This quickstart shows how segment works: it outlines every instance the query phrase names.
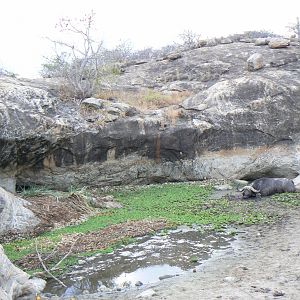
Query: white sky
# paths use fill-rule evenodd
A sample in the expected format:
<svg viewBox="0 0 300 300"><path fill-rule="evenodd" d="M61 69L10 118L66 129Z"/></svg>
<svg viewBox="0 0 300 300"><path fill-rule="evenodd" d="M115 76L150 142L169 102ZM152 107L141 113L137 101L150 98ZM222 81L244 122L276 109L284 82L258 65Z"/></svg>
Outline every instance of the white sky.
<svg viewBox="0 0 300 300"><path fill-rule="evenodd" d="M286 26L296 21L296 17L300 15L300 0L253 0L249 1L237 0L180 0L83 0L79 1L71 0L1 0L0 11L0 65L23 76L32 77L37 77L44 55L50 54L51 44L43 37L48 36L55 37L54 27L60 17L80 17L92 10L96 13L96 24L99 31L99 37L104 40L107 46L112 46L121 40L130 40L136 49L151 46L155 48L169 44L178 39L178 35L185 30L191 30L200 34L205 38L209 36L223 36L233 33L240 33L247 30L259 30L263 29L282 34L287 33Z"/></svg>

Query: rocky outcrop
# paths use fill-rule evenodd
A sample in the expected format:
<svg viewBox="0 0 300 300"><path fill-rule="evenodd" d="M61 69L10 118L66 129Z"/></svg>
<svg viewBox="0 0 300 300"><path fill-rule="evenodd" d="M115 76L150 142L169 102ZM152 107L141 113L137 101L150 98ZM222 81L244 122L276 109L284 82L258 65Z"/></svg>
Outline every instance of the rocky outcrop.
<svg viewBox="0 0 300 300"><path fill-rule="evenodd" d="M167 59L149 61L149 62L142 65L133 65L125 68L124 73L118 77L112 88L126 90L131 90L143 87L166 91L173 90L168 88L173 84L188 85L188 91L198 92L212 85L217 82L225 79L236 78L243 75L247 70L247 59L254 53L260 54L264 59L266 67L272 67L277 66L276 62L288 60L289 62L299 60L299 49L296 47L290 47L287 49L272 49L267 46L258 47L254 45L255 40L248 42L250 43L239 42L228 44L217 44L213 47L207 44L203 47L189 51L185 51L181 53L180 57L175 60L171 61ZM286 43L290 40L265 38L264 40L276 44L282 41Z"/></svg>
<svg viewBox="0 0 300 300"><path fill-rule="evenodd" d="M81 104L61 101L46 89L32 85L28 86L15 79L0 79L0 120L2 125L0 131L0 173L16 179L18 185L40 184L65 189L72 185L110 185L172 181L201 180L205 178L234 178L253 179L261 176L294 177L300 168L299 152L300 136L300 68L298 48L290 46L286 49L272 49L245 43L230 43L186 51L175 57L134 65L128 65L113 85L116 89L129 90L154 87L157 91L188 90L194 94L180 106L143 113L138 112L128 113L130 107L126 108L119 103L107 103L107 107L102 106L104 100L91 99ZM247 60L253 52L263 55L265 67L255 72L247 72ZM104 114L113 115L112 119L101 118ZM96 104L101 106L86 109Z"/></svg>
<svg viewBox="0 0 300 300"><path fill-rule="evenodd" d="M36 278L30 279L30 276L12 264L5 254L2 246L0 244L0 300L33 300L39 292L43 290L46 284L44 280Z"/></svg>
<svg viewBox="0 0 300 300"><path fill-rule="evenodd" d="M284 78L289 73L283 72L279 75L272 72L268 76L254 75L242 77L232 80L219 82L205 91L187 100L183 104L185 109L202 112L202 117L210 121L210 135L207 142L206 147L212 160L219 163L220 171L225 177L232 176L246 178L255 178L263 176L284 176L291 177L296 174L296 167L299 163L298 142L300 121L297 116L299 109L299 77L295 77L288 85ZM219 168L214 165L214 172ZM219 149L215 148L218 144Z"/></svg>
<svg viewBox="0 0 300 300"><path fill-rule="evenodd" d="M104 123L114 121L120 118L120 117L133 116L138 114L138 110L124 103L117 103L112 100L111 101L102 99L91 98L87 98L81 102L81 109L84 110L87 117L85 119L89 122L100 122Z"/></svg>
<svg viewBox="0 0 300 300"><path fill-rule="evenodd" d="M0 220L1 218L0 227L0 236L8 232L18 232L23 233L32 230L39 222L39 220L29 208L30 204L26 201L6 191L0 187Z"/></svg>

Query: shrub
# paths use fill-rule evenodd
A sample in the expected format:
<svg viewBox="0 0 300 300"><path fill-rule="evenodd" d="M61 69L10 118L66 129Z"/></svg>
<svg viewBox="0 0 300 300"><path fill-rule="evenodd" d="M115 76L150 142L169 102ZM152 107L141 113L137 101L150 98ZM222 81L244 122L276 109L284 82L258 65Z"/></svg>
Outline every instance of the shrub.
<svg viewBox="0 0 300 300"><path fill-rule="evenodd" d="M55 55L47 60L49 61L43 65L42 76L47 77L60 77L66 80L70 86L70 90L73 94L74 98L78 98L83 99L92 95L101 78L102 72L102 58L101 54L103 50L102 42L97 42L93 39L92 34L94 23L94 14L93 12L78 20L73 20L66 18L62 18L57 25L57 27L61 33L67 34L67 38L72 37L72 42L68 42L59 40L54 40L48 39L55 45Z"/></svg>
<svg viewBox="0 0 300 300"><path fill-rule="evenodd" d="M185 30L183 33L179 34L179 38L180 38L184 47L188 49L193 49L198 47L200 39L200 34L194 32L190 30Z"/></svg>
<svg viewBox="0 0 300 300"><path fill-rule="evenodd" d="M277 35L272 32L265 30L253 30L251 31L246 31L242 33L234 34L228 36L231 40L236 42L240 40L241 39L254 39L259 38L274 37L278 37L278 35Z"/></svg>
<svg viewBox="0 0 300 300"><path fill-rule="evenodd" d="M290 26L287 27L293 32L294 36L296 36L298 38L298 42L300 42L300 22L299 17L297 17L296 22L297 23L295 23Z"/></svg>
<svg viewBox="0 0 300 300"><path fill-rule="evenodd" d="M16 77L16 74L5 69L0 66L0 76L15 77Z"/></svg>

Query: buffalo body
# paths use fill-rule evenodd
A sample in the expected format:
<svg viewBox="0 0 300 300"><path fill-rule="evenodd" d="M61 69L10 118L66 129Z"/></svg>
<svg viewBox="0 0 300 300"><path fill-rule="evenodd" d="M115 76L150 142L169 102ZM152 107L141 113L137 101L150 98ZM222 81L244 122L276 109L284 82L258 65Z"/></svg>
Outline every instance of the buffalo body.
<svg viewBox="0 0 300 300"><path fill-rule="evenodd" d="M296 190L293 180L285 178L261 178L253 181L250 186L246 187L242 190L243 194L243 198L256 197L258 194L262 196L269 196L278 193L291 192L295 192Z"/></svg>

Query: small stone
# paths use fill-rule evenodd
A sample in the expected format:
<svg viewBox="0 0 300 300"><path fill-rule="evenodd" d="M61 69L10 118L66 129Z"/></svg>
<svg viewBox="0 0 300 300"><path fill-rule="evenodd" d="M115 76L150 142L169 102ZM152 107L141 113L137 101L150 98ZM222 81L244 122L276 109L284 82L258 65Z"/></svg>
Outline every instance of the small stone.
<svg viewBox="0 0 300 300"><path fill-rule="evenodd" d="M128 251L124 251L120 253L120 256L126 256L124 257L128 256L131 256L132 254L132 252Z"/></svg>
<svg viewBox="0 0 300 300"><path fill-rule="evenodd" d="M237 278L232 276L227 276L229 277L225 277L224 280L225 282L232 283L237 282Z"/></svg>
<svg viewBox="0 0 300 300"><path fill-rule="evenodd" d="M234 42L229 38L221 38L220 43L221 44L229 44Z"/></svg>
<svg viewBox="0 0 300 300"><path fill-rule="evenodd" d="M172 61L178 59L182 57L182 54L180 53L170 53L172 54L167 55L165 59L171 60Z"/></svg>
<svg viewBox="0 0 300 300"><path fill-rule="evenodd" d="M249 57L247 61L248 72L249 71L253 71L258 70L264 67L265 64L264 63L263 56L259 53L255 53Z"/></svg>
<svg viewBox="0 0 300 300"><path fill-rule="evenodd" d="M285 292L283 291L279 291L275 290L273 293L273 296L276 297L284 296L285 294Z"/></svg>
<svg viewBox="0 0 300 300"><path fill-rule="evenodd" d="M105 103L109 103L109 101L103 99L91 98L85 98L81 103L82 106L91 107L95 109L102 109L107 104Z"/></svg>
<svg viewBox="0 0 300 300"><path fill-rule="evenodd" d="M125 288L129 288L131 286L131 282L130 281L127 281L123 282L122 286Z"/></svg>
<svg viewBox="0 0 300 300"><path fill-rule="evenodd" d="M162 280L170 278L175 277L175 275L162 275L164 276L159 276L159 280Z"/></svg>
<svg viewBox="0 0 300 300"><path fill-rule="evenodd" d="M137 281L135 284L135 286L142 286L144 284L140 281Z"/></svg>
<svg viewBox="0 0 300 300"><path fill-rule="evenodd" d="M96 258L92 256L91 257L87 257L86 260L87 261L92 261Z"/></svg>
<svg viewBox="0 0 300 300"><path fill-rule="evenodd" d="M243 43L250 43L254 42L254 40L250 38L241 38L239 41Z"/></svg>
<svg viewBox="0 0 300 300"><path fill-rule="evenodd" d="M106 286L102 284L100 287L100 291L105 292L109 291L110 289Z"/></svg>
<svg viewBox="0 0 300 300"><path fill-rule="evenodd" d="M267 45L268 43L268 39L266 38L257 38L255 41L255 46L260 46Z"/></svg>
<svg viewBox="0 0 300 300"><path fill-rule="evenodd" d="M268 293L272 290L269 288L255 288L254 292L255 290L255 292L264 293Z"/></svg>
<svg viewBox="0 0 300 300"><path fill-rule="evenodd" d="M233 188L232 186L228 184L223 184L225 185L218 185L214 186L214 189L218 191L223 191L232 190Z"/></svg>
<svg viewBox="0 0 300 300"><path fill-rule="evenodd" d="M136 298L143 298L156 296L157 294L153 289L149 289L144 291L143 292L136 296Z"/></svg>
<svg viewBox="0 0 300 300"><path fill-rule="evenodd" d="M290 248L288 247L286 248L282 248L279 250L284 251L290 251Z"/></svg>
<svg viewBox="0 0 300 300"><path fill-rule="evenodd" d="M78 260L78 264L81 265L85 263L87 261L83 260Z"/></svg>
<svg viewBox="0 0 300 300"><path fill-rule="evenodd" d="M52 294L50 293L43 293L43 296L47 298L51 298L52 296Z"/></svg>

